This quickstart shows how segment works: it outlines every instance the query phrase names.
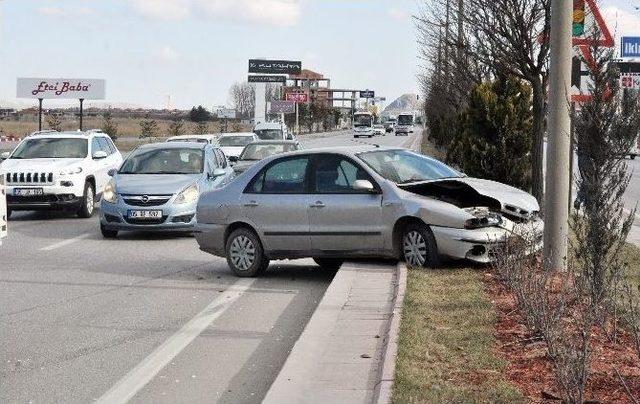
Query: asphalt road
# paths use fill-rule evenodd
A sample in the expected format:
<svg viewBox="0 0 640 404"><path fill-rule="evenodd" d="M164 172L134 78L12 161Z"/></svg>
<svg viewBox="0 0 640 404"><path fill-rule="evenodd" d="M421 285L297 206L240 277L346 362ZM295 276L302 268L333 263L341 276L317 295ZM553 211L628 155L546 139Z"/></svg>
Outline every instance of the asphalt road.
<svg viewBox="0 0 640 404"><path fill-rule="evenodd" d="M38 213L16 212L9 224L9 235L0 248L0 403L73 403L130 401L144 403L211 402L256 403L261 401L335 274L321 270L309 260L275 262L264 278L238 280L231 275L224 260L200 252L193 238L185 235L154 235L139 233L123 233L115 240L103 240L99 232L97 218L79 219L60 213ZM328 134L326 138L300 139L305 148L356 144L348 132ZM386 145L401 145L411 139L386 135L370 141Z"/></svg>

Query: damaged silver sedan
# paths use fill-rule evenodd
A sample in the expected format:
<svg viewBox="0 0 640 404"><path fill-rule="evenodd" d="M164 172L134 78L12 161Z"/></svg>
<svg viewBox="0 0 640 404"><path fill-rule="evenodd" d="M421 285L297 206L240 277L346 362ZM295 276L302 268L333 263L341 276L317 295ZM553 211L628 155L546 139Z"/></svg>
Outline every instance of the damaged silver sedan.
<svg viewBox="0 0 640 404"><path fill-rule="evenodd" d="M536 244L540 244L543 226L536 199L528 193L500 183L467 177L439 161L405 149L390 149L369 146L300 151L277 156L261 161L224 188L203 194L198 204L196 238L202 250L226 258L231 269L237 276L256 276L267 268L270 260L312 257L321 267L338 268L345 259L356 257L384 257L404 259L411 266L436 267L443 256L483 263L491 262L509 239L533 236Z"/></svg>

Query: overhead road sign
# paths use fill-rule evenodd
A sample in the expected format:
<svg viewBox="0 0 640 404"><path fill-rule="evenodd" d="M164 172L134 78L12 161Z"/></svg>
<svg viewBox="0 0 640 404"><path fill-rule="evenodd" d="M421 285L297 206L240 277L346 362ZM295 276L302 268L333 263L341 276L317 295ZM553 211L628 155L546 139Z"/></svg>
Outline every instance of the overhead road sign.
<svg viewBox="0 0 640 404"><path fill-rule="evenodd" d="M367 90L363 91L360 91L360 98L364 98L368 99L375 98L375 92L371 90Z"/></svg>
<svg viewBox="0 0 640 404"><path fill-rule="evenodd" d="M621 42L621 57L632 58L640 57L640 37L622 37Z"/></svg>
<svg viewBox="0 0 640 404"><path fill-rule="evenodd" d="M291 101L283 101L278 100L270 102L270 114L286 114L295 113L295 102Z"/></svg>
<svg viewBox="0 0 640 404"><path fill-rule="evenodd" d="M248 75L248 83L280 83L285 84L287 80L287 77L283 75Z"/></svg>
<svg viewBox="0 0 640 404"><path fill-rule="evenodd" d="M268 74L291 74L296 75L301 74L302 68L302 61L273 60L251 59L249 61L249 73Z"/></svg>
<svg viewBox="0 0 640 404"><path fill-rule="evenodd" d="M96 100L105 98L105 80L99 79L79 79L57 78L17 78L17 98L46 99L73 99Z"/></svg>

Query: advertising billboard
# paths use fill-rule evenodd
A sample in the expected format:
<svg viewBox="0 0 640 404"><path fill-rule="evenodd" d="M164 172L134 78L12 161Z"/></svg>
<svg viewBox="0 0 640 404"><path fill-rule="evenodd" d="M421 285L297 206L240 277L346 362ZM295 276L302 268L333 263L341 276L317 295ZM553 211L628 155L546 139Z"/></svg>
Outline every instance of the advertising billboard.
<svg viewBox="0 0 640 404"><path fill-rule="evenodd" d="M284 84L287 80L287 77L283 75L248 75L248 83L280 83Z"/></svg>
<svg viewBox="0 0 640 404"><path fill-rule="evenodd" d="M270 113L275 114L284 114L295 113L295 102L289 101L270 101Z"/></svg>
<svg viewBox="0 0 640 404"><path fill-rule="evenodd" d="M105 98L105 80L101 79L80 79L58 78L17 78L17 98L48 99L73 99L96 100Z"/></svg>
<svg viewBox="0 0 640 404"><path fill-rule="evenodd" d="M249 73L268 74L290 74L297 75L301 73L302 67L302 61L271 60L251 59L249 61Z"/></svg>

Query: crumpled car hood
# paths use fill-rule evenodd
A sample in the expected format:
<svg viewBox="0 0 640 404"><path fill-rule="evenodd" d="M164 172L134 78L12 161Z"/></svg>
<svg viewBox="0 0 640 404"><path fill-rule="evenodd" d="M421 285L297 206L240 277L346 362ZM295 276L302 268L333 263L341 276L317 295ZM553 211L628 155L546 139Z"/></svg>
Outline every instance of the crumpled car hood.
<svg viewBox="0 0 640 404"><path fill-rule="evenodd" d="M480 194L489 197L496 199L504 205L508 205L529 211L530 212L536 212L540 210L539 205L535 197L526 192L511 186L494 181L476 178L466 177L455 179L470 186Z"/></svg>

